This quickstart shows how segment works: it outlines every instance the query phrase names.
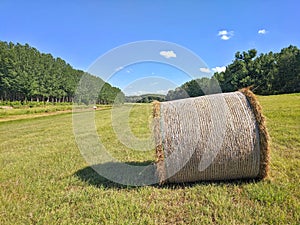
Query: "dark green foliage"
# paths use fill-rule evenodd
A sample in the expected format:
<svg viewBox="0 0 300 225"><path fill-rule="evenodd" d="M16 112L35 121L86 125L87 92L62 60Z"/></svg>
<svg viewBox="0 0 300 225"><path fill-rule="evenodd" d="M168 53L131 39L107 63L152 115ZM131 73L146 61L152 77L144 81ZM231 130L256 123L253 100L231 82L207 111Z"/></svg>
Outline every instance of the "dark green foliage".
<svg viewBox="0 0 300 225"><path fill-rule="evenodd" d="M166 100L173 100L191 97L202 96L202 95L218 93L221 91L216 80L217 79L202 78L200 79L192 80L188 82L185 83L179 87L174 90L170 90L166 96Z"/></svg>
<svg viewBox="0 0 300 225"><path fill-rule="evenodd" d="M124 102L124 95L120 89L113 87L97 77L87 74L80 70L77 70L60 58L55 58L50 54L41 53L36 49L26 44L25 45L9 43L0 41L0 101L18 101L25 102L29 101L56 102L72 102L74 99L75 92L80 80L84 74L98 87L103 87L105 89L99 94L100 89L92 91L96 96L95 101L99 103L109 104L114 102L115 97L117 97L116 101L120 103ZM89 92L92 93L91 89Z"/></svg>
<svg viewBox="0 0 300 225"><path fill-rule="evenodd" d="M252 86L255 93L265 95L289 93L300 92L300 50L295 46L290 46L283 49L278 53L270 52L266 54L261 54L256 58L256 50L252 49L244 53L236 52L234 61L226 67L226 71L224 72L214 74L214 78L218 80L223 92L228 92L237 90L244 87Z"/></svg>
<svg viewBox="0 0 300 225"><path fill-rule="evenodd" d="M125 99L125 95L124 94L119 88L113 87L110 84L106 83L105 83L102 88L100 93L98 97L100 105L101 104L110 104L114 103L117 104L124 103Z"/></svg>
<svg viewBox="0 0 300 225"><path fill-rule="evenodd" d="M280 53L275 53L271 52L257 56L257 52L254 48L246 52L238 52L235 54L235 58L231 64L227 66L225 72L215 73L211 79L207 78L203 78L187 82L174 90L170 90L166 96L166 100L171 100L192 97L221 92L231 92L242 88L251 86L254 93L262 95L266 95L290 93L300 92L300 50L295 46L290 46L281 50ZM221 89L218 88L219 85Z"/></svg>

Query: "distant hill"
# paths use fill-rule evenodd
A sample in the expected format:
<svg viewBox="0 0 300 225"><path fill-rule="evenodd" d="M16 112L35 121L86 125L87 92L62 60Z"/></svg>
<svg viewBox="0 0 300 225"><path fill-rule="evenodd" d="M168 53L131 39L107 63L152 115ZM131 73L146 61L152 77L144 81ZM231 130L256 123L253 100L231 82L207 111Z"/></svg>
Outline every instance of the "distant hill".
<svg viewBox="0 0 300 225"><path fill-rule="evenodd" d="M143 94L145 95L135 96L125 96L125 102L134 103L149 103L155 101L155 100L158 101L162 102L166 100L166 96L161 94Z"/></svg>

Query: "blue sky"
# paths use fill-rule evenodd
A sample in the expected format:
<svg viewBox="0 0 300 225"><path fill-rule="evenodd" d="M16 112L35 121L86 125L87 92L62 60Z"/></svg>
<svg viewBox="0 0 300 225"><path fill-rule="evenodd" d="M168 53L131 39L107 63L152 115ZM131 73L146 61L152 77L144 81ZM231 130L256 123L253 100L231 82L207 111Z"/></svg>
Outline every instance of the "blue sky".
<svg viewBox="0 0 300 225"><path fill-rule="evenodd" d="M299 10L300 3L296 0L276 1L267 0L235 1L215 1L211 0L197 1L136 1L91 1L87 0L57 1L24 1L0 0L0 7L0 41L18 42L22 44L27 43L46 53L50 53L56 57L61 57L74 67L86 71L90 69L95 60L110 50L122 45L133 42L147 40L159 40L174 43L190 50L202 59L210 72L222 69L233 60L236 51L244 51L254 48L260 53L265 53L270 51L277 52L284 47L291 45L300 46L300 31L298 23L300 19ZM108 81L120 87L129 94L141 93L146 92L149 76L153 77L153 83L169 83L163 86L157 86L152 92L163 92L166 87L170 88L189 80L189 76L180 69L160 63L146 62L138 64L122 65ZM130 86L136 80L135 88L130 92ZM164 49L168 52L173 49Z"/></svg>

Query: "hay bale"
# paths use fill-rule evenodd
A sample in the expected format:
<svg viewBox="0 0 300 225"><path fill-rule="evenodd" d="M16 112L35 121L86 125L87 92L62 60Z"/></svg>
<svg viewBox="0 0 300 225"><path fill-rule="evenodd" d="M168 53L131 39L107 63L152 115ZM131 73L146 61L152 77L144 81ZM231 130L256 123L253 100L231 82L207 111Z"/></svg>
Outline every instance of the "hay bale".
<svg viewBox="0 0 300 225"><path fill-rule="evenodd" d="M208 180L224 180L248 178L254 178L263 179L268 175L269 161L269 151L268 142L269 138L265 124L265 120L261 112L261 108L254 95L249 89L243 89L237 92L217 94L166 102L153 102L154 132L154 136L156 148L157 162L157 174L161 183L170 182L168 183L203 181Z"/></svg>

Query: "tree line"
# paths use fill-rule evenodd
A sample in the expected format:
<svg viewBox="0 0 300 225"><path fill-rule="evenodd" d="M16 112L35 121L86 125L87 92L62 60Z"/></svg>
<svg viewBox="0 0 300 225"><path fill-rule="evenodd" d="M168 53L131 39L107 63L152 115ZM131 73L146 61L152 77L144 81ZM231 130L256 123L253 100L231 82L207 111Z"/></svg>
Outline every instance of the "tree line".
<svg viewBox="0 0 300 225"><path fill-rule="evenodd" d="M241 52L236 52L233 62L227 66L225 71L220 73L216 72L212 78L203 78L190 81L185 83L174 90L170 90L166 96L166 100L171 100L183 98L200 96L206 94L219 93L222 89L222 92L232 92L244 87L249 87L251 86L254 93L262 95L268 95L290 93L300 92L300 50L295 46L290 45L289 47L283 49L278 53L269 52L269 53L257 55L257 51L253 49Z"/></svg>
<svg viewBox="0 0 300 225"><path fill-rule="evenodd" d="M113 87L109 84L105 82L100 78L84 72L84 71L75 69L61 58L55 58L50 54L41 53L37 49L26 44L25 45L4 42L0 41L0 100L5 101L19 101L23 102L32 101L57 102L72 102L76 93L76 89L82 77L85 76L85 80L88 80L92 83L96 83L98 88L101 87L101 90L94 90L98 97L94 98L97 103L108 104L113 103L116 97L118 102L124 102L125 97L119 88ZM86 104L89 97L85 96Z"/></svg>

